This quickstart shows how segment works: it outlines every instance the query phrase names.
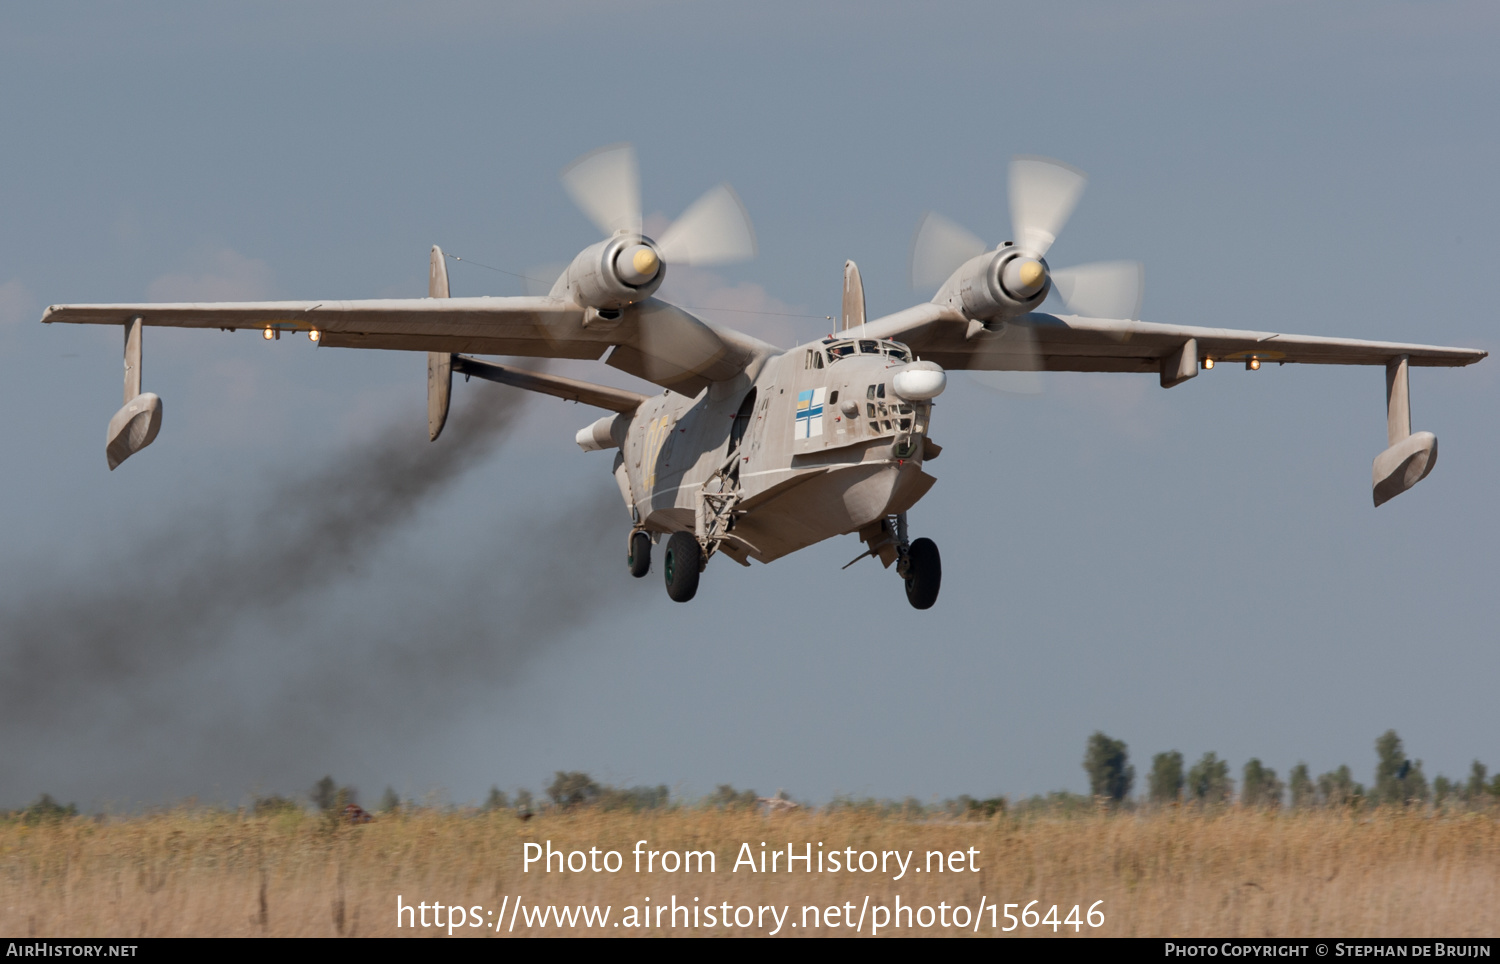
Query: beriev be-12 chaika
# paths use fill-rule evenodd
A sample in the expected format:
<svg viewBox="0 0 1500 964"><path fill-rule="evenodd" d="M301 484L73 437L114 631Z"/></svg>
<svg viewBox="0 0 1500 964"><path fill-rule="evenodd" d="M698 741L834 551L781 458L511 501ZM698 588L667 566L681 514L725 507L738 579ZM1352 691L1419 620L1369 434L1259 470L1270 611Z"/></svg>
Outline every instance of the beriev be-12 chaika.
<svg viewBox="0 0 1500 964"><path fill-rule="evenodd" d="M1156 373L1168 389L1220 364L1300 363L1381 366L1385 373L1388 447L1373 460L1373 499L1377 506L1414 486L1432 470L1438 449L1433 433L1411 431L1408 385L1412 366L1465 366L1485 358L1481 350L1149 323L1139 320L1140 266L1118 262L1054 270L1044 258L1084 188L1080 172L1043 158L1016 158L1010 168L1012 239L993 248L936 214L924 218L912 249L913 282L938 287L932 301L867 321L860 272L847 262L838 333L787 351L700 318L654 297L669 266L725 263L754 256L756 239L742 205L727 184L713 188L656 239L643 234L637 165L629 145L614 145L589 154L563 170L564 187L606 237L578 254L544 297L450 297L444 253L431 248L428 298L339 301L53 305L42 321L118 325L124 332L125 406L109 421L106 454L111 469L152 442L161 426L162 402L141 386L142 331L151 326L256 330L269 341L295 331L323 346L422 352L427 354L429 435L438 441L448 413L454 372L596 406L610 412L576 434L585 451L614 451L613 472L628 511L627 565L637 578L648 573L653 546L665 541L661 568L672 600L689 601L711 557L766 563L838 534L856 533L870 555L902 577L910 604L922 610L934 605L942 578L939 551L929 538L910 538L907 513L934 485L933 405L951 370L1002 372L1062 371ZM474 355L598 360L663 389L648 395L483 360ZM1042 303L1054 288L1073 314L1042 313Z"/></svg>

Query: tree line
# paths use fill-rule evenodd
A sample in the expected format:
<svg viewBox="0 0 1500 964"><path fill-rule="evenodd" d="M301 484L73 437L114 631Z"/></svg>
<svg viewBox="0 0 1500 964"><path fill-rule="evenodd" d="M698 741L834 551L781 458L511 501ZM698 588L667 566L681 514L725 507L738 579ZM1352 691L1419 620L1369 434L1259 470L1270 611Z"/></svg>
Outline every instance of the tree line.
<svg viewBox="0 0 1500 964"><path fill-rule="evenodd" d="M857 809L910 820L926 817L984 818L1002 814L1090 812L1100 804L1115 807L1162 806L1181 804L1308 808L1427 805L1476 809L1500 805L1500 772L1491 778L1485 765L1475 759L1465 779L1453 780L1439 774L1428 783L1421 760L1409 760L1397 732L1390 729L1375 740L1376 768L1370 787L1355 780L1348 764L1313 777L1307 763L1296 763L1285 779L1256 757L1245 762L1236 781L1228 762L1209 751L1190 766L1177 749L1154 754L1143 792L1136 797L1136 772L1124 742L1097 731L1088 738L1083 764L1089 780L1090 796L1060 791L1015 801L1000 795L983 798L962 795L934 804L909 797L901 801L836 797L824 808L831 811ZM512 811L525 818L536 812L586 808L638 811L690 805L719 809L797 806L783 791L770 799L725 783L698 801L673 800L667 785L619 787L599 782L583 771L557 771L540 798L524 787L511 796L494 785L480 808L485 811ZM249 809L253 815L264 817L312 809L336 819L359 800L358 791L328 775L316 782L303 799L277 795L257 796ZM33 823L77 816L76 805L62 805L44 793L33 805L0 816ZM416 806L388 786L373 809L393 814Z"/></svg>
<svg viewBox="0 0 1500 964"><path fill-rule="evenodd" d="M1135 770L1129 759L1126 744L1097 730L1088 740L1083 762L1093 798L1115 806L1135 802L1161 806L1181 803L1230 804L1271 808L1288 805L1294 808L1411 805L1486 807L1500 802L1500 773L1490 779L1485 765L1474 759L1466 779L1453 780L1438 774L1429 785L1420 760L1409 760L1397 733L1390 729L1375 740L1376 766L1373 782L1368 788L1355 780L1347 764L1313 778L1307 763L1299 762L1283 781L1274 770L1255 757L1244 763L1237 786L1228 763L1210 751L1188 768L1181 752L1175 750L1154 754L1143 796L1136 802L1131 795L1135 785Z"/></svg>

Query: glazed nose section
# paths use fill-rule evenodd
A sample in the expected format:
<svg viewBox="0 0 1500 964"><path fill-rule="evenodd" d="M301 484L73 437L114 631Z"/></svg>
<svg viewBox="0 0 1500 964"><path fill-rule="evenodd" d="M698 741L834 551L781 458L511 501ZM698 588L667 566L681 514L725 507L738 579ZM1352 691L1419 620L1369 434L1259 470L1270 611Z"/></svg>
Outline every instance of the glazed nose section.
<svg viewBox="0 0 1500 964"><path fill-rule="evenodd" d="M895 374L892 383L895 394L908 401L924 401L932 399L941 394L946 387L946 372L934 362L916 362L905 366Z"/></svg>

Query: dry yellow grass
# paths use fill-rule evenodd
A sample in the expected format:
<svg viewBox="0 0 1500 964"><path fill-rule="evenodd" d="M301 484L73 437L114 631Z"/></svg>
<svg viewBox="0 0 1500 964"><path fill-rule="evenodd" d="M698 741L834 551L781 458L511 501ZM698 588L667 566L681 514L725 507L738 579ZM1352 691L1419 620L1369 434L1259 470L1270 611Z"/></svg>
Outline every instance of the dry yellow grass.
<svg viewBox="0 0 1500 964"><path fill-rule="evenodd" d="M396 900L481 907L487 915L521 896L525 904L612 904L608 934L662 933L616 926L627 905L681 903L791 906L787 922L801 922L802 905L845 903L927 905L1041 901L1040 907L1101 904L1106 923L1091 933L1120 936L1492 936L1500 931L1500 823L1493 814L1269 813L1233 809L1209 815L1192 811L955 823L905 822L857 812L762 814L708 811L544 814L524 823L509 814L414 813L357 827L294 814L265 819L197 810L115 820L0 825L0 934L16 936L369 936L444 933L444 929L396 928ZM980 873L909 873L899 882L880 874L730 872L740 843L760 844L913 851L979 849ZM598 848L623 852L626 867L619 873L522 873L522 844L547 840L562 850ZM630 850L642 838L656 850L714 850L717 873L633 873ZM770 928L699 927L675 933L762 933ZM844 928L787 927L781 934L848 933ZM521 918L513 933L560 933L560 928L528 929ZM463 927L456 934L487 935L490 929ZM1051 936L1047 926L1015 933ZM979 934L992 934L987 910Z"/></svg>

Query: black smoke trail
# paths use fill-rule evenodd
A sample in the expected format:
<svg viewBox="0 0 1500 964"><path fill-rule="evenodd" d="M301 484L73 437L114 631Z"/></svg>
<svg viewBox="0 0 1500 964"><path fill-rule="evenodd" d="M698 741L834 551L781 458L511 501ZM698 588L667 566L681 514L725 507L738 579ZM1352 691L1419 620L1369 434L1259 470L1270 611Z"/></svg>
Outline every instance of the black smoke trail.
<svg viewBox="0 0 1500 964"><path fill-rule="evenodd" d="M0 611L0 725L32 720L48 706L87 698L100 687L111 687L166 667L210 642L228 624L320 590L348 572L348 566L411 518L416 509L492 452L514 427L519 409L518 393L491 390L457 413L438 444L390 428L368 444L335 455L326 464L279 480L263 489L263 501L252 510L250 525L235 533L226 511L206 506L173 521L130 560L116 560L50 585L27 587L24 599L6 599Z"/></svg>

